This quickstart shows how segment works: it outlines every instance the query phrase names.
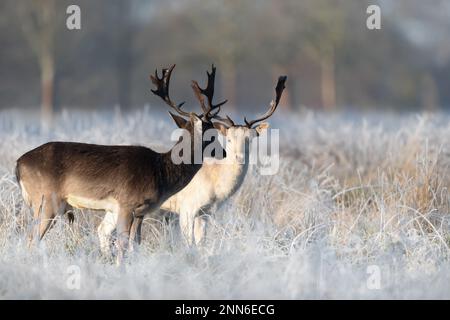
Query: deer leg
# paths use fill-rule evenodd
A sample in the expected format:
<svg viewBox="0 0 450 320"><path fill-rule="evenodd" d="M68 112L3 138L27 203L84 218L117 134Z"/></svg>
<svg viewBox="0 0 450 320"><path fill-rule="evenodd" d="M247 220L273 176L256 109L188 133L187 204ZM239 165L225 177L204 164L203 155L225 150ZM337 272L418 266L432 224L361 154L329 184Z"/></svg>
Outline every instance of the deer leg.
<svg viewBox="0 0 450 320"><path fill-rule="evenodd" d="M132 211L128 209L121 208L118 215L117 226L117 250L118 248L117 264L121 266L124 260L126 251L128 250L131 226L133 221Z"/></svg>
<svg viewBox="0 0 450 320"><path fill-rule="evenodd" d="M28 240L28 245L29 249L35 242L38 242L39 232L40 217L42 216L43 204L44 197L43 196L39 202L35 201L33 201L32 206L33 218L31 231Z"/></svg>
<svg viewBox="0 0 450 320"><path fill-rule="evenodd" d="M144 216L136 216L138 217L134 217L131 228L130 234L129 247L130 251L134 251L135 249L135 244L140 245L141 241L141 232L142 224Z"/></svg>
<svg viewBox="0 0 450 320"><path fill-rule="evenodd" d="M65 202L60 199L54 194L50 195L42 196L40 201L35 200L33 203L34 221L35 224L32 230L32 233L29 242L30 247L35 239L39 242L54 223L55 222L54 218L55 218L57 214L62 213L66 205Z"/></svg>
<svg viewBox="0 0 450 320"><path fill-rule="evenodd" d="M74 212L74 208L68 204L67 204L64 211L67 217L68 221L70 225L73 225L75 218Z"/></svg>
<svg viewBox="0 0 450 320"><path fill-rule="evenodd" d="M133 213L133 222L131 227L129 247L130 251L134 251L136 245L140 245L141 241L141 233L142 225L144 218L146 214L151 214L159 209L159 205L157 206L155 202L153 203L146 203L136 208Z"/></svg>
<svg viewBox="0 0 450 320"><path fill-rule="evenodd" d="M111 256L111 250L110 246L111 236L112 233L116 227L118 218L118 214L114 212L107 211L102 221L98 227L97 230L100 244L100 248L103 255L107 256Z"/></svg>
<svg viewBox="0 0 450 320"><path fill-rule="evenodd" d="M207 218L208 216L204 214L200 215L199 215L194 218L194 236L195 244L198 246L204 243L204 239L206 234L207 222Z"/></svg>
<svg viewBox="0 0 450 320"><path fill-rule="evenodd" d="M182 234L183 237L187 245L191 247L194 242L194 222L195 212L188 211L184 211L180 213L180 216L179 221Z"/></svg>

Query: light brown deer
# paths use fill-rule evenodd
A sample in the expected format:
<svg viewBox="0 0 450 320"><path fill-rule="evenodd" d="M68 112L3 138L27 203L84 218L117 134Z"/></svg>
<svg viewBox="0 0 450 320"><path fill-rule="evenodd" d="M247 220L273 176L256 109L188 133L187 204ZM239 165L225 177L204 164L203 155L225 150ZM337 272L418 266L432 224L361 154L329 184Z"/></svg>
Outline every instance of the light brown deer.
<svg viewBox="0 0 450 320"><path fill-rule="evenodd" d="M159 208L163 202L186 186L200 169L202 164L194 161L195 152L202 154L207 145L203 140L204 131L214 128L211 119L215 117L226 100L216 105L210 104L206 107L202 105L203 113L199 115L182 110L183 103L176 105L169 96L169 83L174 66L163 70L161 79L156 70L151 79L157 88L151 92L163 99L163 101L180 115L170 113L177 126L188 131L191 137L191 162L176 164L172 161L171 150L165 153L158 153L148 148L140 146L113 146L66 142L49 142L26 153L17 160L16 173L25 202L32 207L34 217L38 222L33 233L38 240L42 239L58 213L63 213L68 205L73 207L107 211L117 215L118 255L118 264L122 262L126 249L131 245L130 232L133 220L142 216L146 213Z"/></svg>

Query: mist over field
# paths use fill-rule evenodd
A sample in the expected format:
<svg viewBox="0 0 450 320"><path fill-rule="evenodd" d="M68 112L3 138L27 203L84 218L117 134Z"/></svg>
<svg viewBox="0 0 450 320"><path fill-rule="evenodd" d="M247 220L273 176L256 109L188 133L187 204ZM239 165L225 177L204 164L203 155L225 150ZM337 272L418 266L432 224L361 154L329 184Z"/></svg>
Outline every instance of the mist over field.
<svg viewBox="0 0 450 320"><path fill-rule="evenodd" d="M241 188L211 217L205 247L199 250L185 248L180 238L176 219L168 221L154 217L146 217L143 228L143 242L138 251L128 258L125 267L119 268L100 255L96 229L104 213L75 210L75 224L70 226L66 216L60 216L54 227L48 232L39 248L27 249L26 238L32 224L31 211L24 205L14 174L15 160L23 153L45 142L58 140L110 144L140 144L159 150L167 150L172 143L169 138L175 125L165 113L155 114L149 107L131 112L96 112L62 111L54 116L54 128L47 130L41 129L36 115L16 110L0 111L0 299L131 298L283 299L318 298L342 299L359 298L450 298L450 254L449 175L450 153L448 139L450 135L450 116L444 113L397 114L391 113L361 114L300 112L293 114L277 113L270 121L271 127L280 129L280 170L275 176L261 176L257 168L251 167ZM80 275L79 289L73 287L72 276L75 269Z"/></svg>

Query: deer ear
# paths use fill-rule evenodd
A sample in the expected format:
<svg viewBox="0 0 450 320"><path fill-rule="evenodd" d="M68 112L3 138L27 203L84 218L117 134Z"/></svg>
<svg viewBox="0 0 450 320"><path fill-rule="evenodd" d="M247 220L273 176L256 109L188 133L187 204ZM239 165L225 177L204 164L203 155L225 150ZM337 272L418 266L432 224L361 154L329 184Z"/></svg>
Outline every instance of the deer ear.
<svg viewBox="0 0 450 320"><path fill-rule="evenodd" d="M214 122L213 125L215 129L219 130L220 133L224 136L226 136L227 132L227 128L228 129L224 124L218 122Z"/></svg>
<svg viewBox="0 0 450 320"><path fill-rule="evenodd" d="M269 128L269 123L265 122L260 124L255 128L259 136L262 132L263 132Z"/></svg>
<svg viewBox="0 0 450 320"><path fill-rule="evenodd" d="M169 112L171 116L179 128L185 128L188 121L180 116L176 115L171 112Z"/></svg>

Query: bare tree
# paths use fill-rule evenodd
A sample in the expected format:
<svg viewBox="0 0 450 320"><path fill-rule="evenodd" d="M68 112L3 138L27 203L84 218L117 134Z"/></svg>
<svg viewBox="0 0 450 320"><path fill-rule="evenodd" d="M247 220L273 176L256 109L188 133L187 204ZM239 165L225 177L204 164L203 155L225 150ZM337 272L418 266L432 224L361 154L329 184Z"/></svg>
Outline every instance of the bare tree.
<svg viewBox="0 0 450 320"><path fill-rule="evenodd" d="M16 6L23 32L32 50L36 55L40 69L41 85L41 112L43 121L47 124L51 122L53 110L54 87L55 65L55 52L56 14L56 0L35 0L33 1L23 1L17 2Z"/></svg>
<svg viewBox="0 0 450 320"><path fill-rule="evenodd" d="M304 40L302 51L311 59L316 61L320 69L320 82L321 102L323 109L331 109L336 107L336 97L335 52L342 38L343 26L343 5L341 1L335 1L331 7L329 0L319 0L311 1L302 2L303 6L298 7L301 11L302 17L306 27L305 27L303 36Z"/></svg>
<svg viewBox="0 0 450 320"><path fill-rule="evenodd" d="M132 88L131 84L132 72L132 61L133 31L131 13L133 2L129 1L117 0L119 1L114 2L116 11L115 10L116 22L116 67L117 77L118 99L119 106L122 108L128 108L131 103L131 92Z"/></svg>

